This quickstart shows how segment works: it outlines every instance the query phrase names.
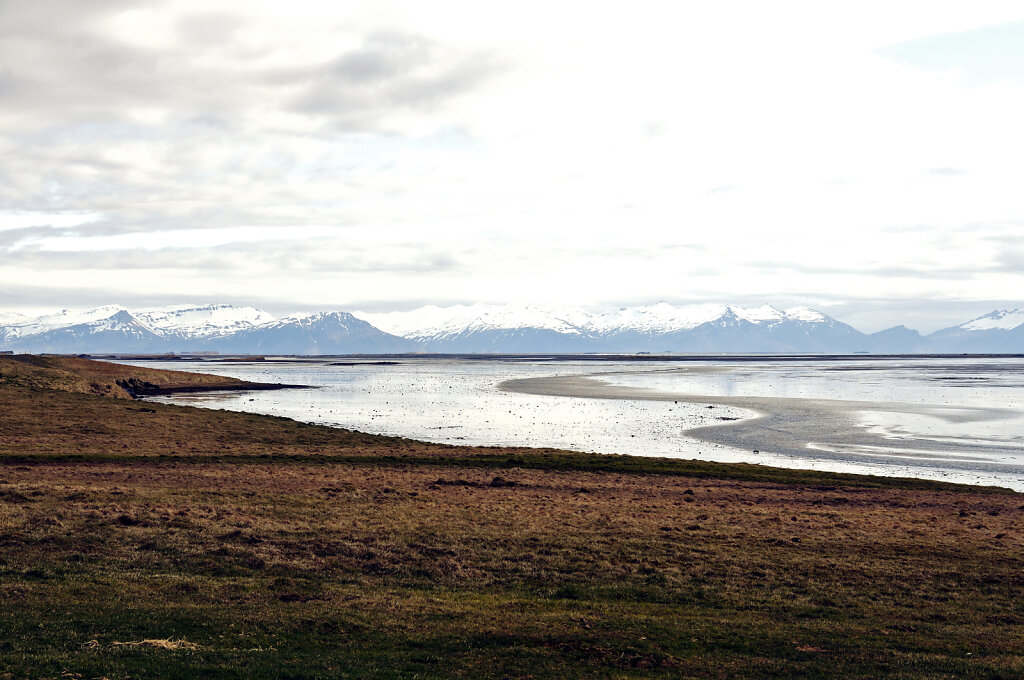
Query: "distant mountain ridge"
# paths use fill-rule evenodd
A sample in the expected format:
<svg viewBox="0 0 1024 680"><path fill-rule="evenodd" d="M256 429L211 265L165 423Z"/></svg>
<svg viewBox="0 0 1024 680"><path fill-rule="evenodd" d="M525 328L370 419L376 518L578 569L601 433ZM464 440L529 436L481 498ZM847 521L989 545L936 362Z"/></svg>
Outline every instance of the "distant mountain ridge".
<svg viewBox="0 0 1024 680"><path fill-rule="evenodd" d="M1024 309L996 310L968 322L924 336L901 325L868 335L821 312L804 307L781 309L767 305L754 308L724 305L675 306L664 303L593 313L577 308L551 308L528 305L456 305L448 307L427 306L407 312L372 313L333 311L276 318L261 309L223 304L186 305L134 310L114 304L78 312L68 310L33 318L0 311L0 350L57 353L148 353L213 351L228 354L381 354L422 352L445 353L828 353L1024 353Z"/></svg>
<svg viewBox="0 0 1024 680"><path fill-rule="evenodd" d="M333 312L299 315L278 319L260 309L222 304L194 306L177 306L131 311L115 304L81 312L63 310L59 313L0 325L0 350L26 351L40 353L122 353L219 352L227 354L320 354L387 353L417 351L420 347L415 343L383 332L346 312Z"/></svg>
<svg viewBox="0 0 1024 680"><path fill-rule="evenodd" d="M943 347L944 351L972 353L1009 353L1024 352L1024 308L1011 310L997 310L957 326L941 330L927 336L928 340L937 346Z"/></svg>
<svg viewBox="0 0 1024 680"><path fill-rule="evenodd" d="M428 351L457 353L474 352L743 352L802 352L857 351L862 333L819 312L803 307L781 310L768 306L750 308L722 305L703 305L680 307L660 303L649 306L626 308L595 314L575 308L549 309L529 305L428 307L404 313L356 314L386 331L420 342Z"/></svg>
<svg viewBox="0 0 1024 680"><path fill-rule="evenodd" d="M677 307L662 302L654 305L624 308L596 314L574 308L548 309L528 305L428 307L404 313L356 314L382 329L418 341L429 351L454 353L507 351L588 352L632 353L637 352L860 352L866 345L864 334L822 313L803 307L782 310L769 306L750 308L726 305L700 305Z"/></svg>

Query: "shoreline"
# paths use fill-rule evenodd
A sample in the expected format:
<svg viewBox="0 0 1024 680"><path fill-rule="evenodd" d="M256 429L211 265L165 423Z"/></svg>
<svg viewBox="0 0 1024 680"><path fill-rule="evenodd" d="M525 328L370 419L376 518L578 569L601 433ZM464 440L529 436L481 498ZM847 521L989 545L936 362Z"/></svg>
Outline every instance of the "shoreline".
<svg viewBox="0 0 1024 680"><path fill-rule="evenodd" d="M609 384L601 379L617 380L614 376L680 371L702 373L730 370L719 366L690 365L653 371L630 367L601 371L597 365L584 375L514 378L499 384L497 390L547 396L635 401L622 412L633 411L642 417L633 424L640 439L620 439L608 428L588 437L509 436L499 427L488 437L443 437L416 427L381 428L374 419L311 419L286 408L256 409L231 393L226 399L239 411L296 417L301 421L451 445L524 446L549 447L606 454L623 453L687 460L748 463L795 470L815 470L893 478L914 478L986 486L1002 486L1024 492L1024 450L1016 440L997 437L984 441L989 421L1006 420L1008 411L982 406L967 409L919 404L797 398L719 396L667 392ZM686 403L684 420L647 421L652 408L639 404L643 401ZM299 376L284 371L262 377L283 383L300 381ZM918 433L934 433L927 438L902 431L909 418ZM536 420L542 436L551 423ZM563 410L574 410L569 399L562 401ZM703 410L709 404L723 407L719 411ZM585 408L584 412L600 412L605 407ZM212 408L220 399L211 392ZM521 413L532 414L535 404ZM930 438L941 431L946 437ZM255 376L234 374L251 380ZM495 390L494 381L486 389ZM527 421L519 429L530 428Z"/></svg>
<svg viewBox="0 0 1024 680"><path fill-rule="evenodd" d="M247 382L242 384L168 386L164 387L159 386L135 388L123 386L126 391L135 399L182 394L214 392L235 392L264 391L287 389L316 389L315 386L275 383L265 383Z"/></svg>
<svg viewBox="0 0 1024 680"><path fill-rule="evenodd" d="M1005 415L1006 409L949 407L900 403L887 403L822 399L723 396L656 391L637 387L616 385L601 379L599 373L579 376L554 376L507 380L498 385L499 390L532 395L593 399L669 401L734 407L755 413L753 417L687 429L685 435L709 443L727 446L756 455L775 454L797 460L893 467L895 474L902 475L900 468L921 470L947 468L1003 474L1019 471L1018 480L1024 479L1024 466L999 462L996 458L1022 453L1021 448L1005 445L911 437L895 439L870 431L857 423L857 413L893 412L934 417L951 422L983 421ZM1023 480L1014 488L1024 490Z"/></svg>

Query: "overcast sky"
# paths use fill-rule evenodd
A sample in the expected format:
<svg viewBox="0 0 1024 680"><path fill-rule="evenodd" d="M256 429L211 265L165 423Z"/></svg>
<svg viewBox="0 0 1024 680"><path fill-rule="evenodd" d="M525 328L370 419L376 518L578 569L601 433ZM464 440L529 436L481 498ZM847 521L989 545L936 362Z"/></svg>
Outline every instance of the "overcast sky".
<svg viewBox="0 0 1024 680"><path fill-rule="evenodd" d="M869 332L900 322L929 332L999 307L1024 305L1024 11L1021 2L512 2L121 2L117 0L0 0L0 310L30 313L111 303L139 306L206 301L256 305L277 313L331 309L380 311L473 301L576 305L593 310L656 302L809 305Z"/></svg>

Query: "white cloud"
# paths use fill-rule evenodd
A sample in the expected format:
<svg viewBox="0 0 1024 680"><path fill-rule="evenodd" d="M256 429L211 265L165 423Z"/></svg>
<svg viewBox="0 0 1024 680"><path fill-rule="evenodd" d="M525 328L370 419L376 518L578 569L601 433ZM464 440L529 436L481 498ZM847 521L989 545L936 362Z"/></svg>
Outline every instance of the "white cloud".
<svg viewBox="0 0 1024 680"><path fill-rule="evenodd" d="M0 232L5 231L35 227L48 227L57 229L74 227L98 221L102 217L95 213L51 213L11 211L0 211Z"/></svg>
<svg viewBox="0 0 1024 680"><path fill-rule="evenodd" d="M596 305L612 300L743 300L774 295L798 302L838 305L911 296L956 300L1002 299L1024 281L1003 252L1024 218L1017 194L1022 183L1024 85L1019 80L967 81L955 70L923 68L884 56L886 46L1023 19L1019 3L857 3L641 3L630 5L523 3L501 7L465 3L164 2L146 6L119 2L0 4L0 228L12 232L0 251L0 291L27 283L53 287L54 305L70 305L80 278L116 297L126 283L117 262L160 262L133 289L308 301L310 305L403 304L409 300L519 300ZM49 224L53 233L12 231Z"/></svg>

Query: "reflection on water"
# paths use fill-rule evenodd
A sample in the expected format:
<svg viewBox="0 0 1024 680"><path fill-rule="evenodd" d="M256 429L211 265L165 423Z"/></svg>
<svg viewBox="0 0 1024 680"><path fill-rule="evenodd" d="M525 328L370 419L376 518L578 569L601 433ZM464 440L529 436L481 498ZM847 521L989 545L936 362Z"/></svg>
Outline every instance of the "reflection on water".
<svg viewBox="0 0 1024 680"><path fill-rule="evenodd" d="M925 437L933 441L944 441L979 445L1004 444L1018 444L1024 452L1024 412L1014 410L996 411L962 410L958 409L951 414L945 410L933 413L924 412L888 411L876 410L858 413L859 424L871 433L877 434L887 439L915 439ZM964 415L956 418L957 413Z"/></svg>
<svg viewBox="0 0 1024 680"><path fill-rule="evenodd" d="M782 466L1002 484L1024 489L1024 360L873 360L851 362L721 363L534 361L403 359L393 366L347 361L342 366L319 360L246 363L192 362L187 363L133 362L143 365L228 375L254 381L312 385L319 389L172 396L162 401L286 416L302 421L444 443L548 447L597 452L754 462ZM917 440L998 443L1012 452L999 458L1009 467L994 470L989 453L953 455L924 445L904 446L899 452L859 449L860 457L843 460L814 453L843 451L848 442L809 442L804 455L760 453L697 440L685 434L690 428L727 424L756 414L741 408L704 403L556 397L503 392L495 387L502 381L518 378L593 374L612 384L668 392L701 395L843 400L884 404L857 413L857 424L867 432L895 440ZM980 462L976 470L969 466L975 457Z"/></svg>
<svg viewBox="0 0 1024 680"><path fill-rule="evenodd" d="M937 360L931 359L862 361L846 362L768 363L670 368L666 370L605 377L612 384L669 392L703 395L836 400L908 405L915 407L892 411L872 410L859 413L860 424L869 431L892 439L925 437L937 440L985 443L1024 443L1024 359L974 359L956 358Z"/></svg>
<svg viewBox="0 0 1024 680"><path fill-rule="evenodd" d="M747 454L685 437L684 430L751 415L742 409L689 404L657 404L511 394L495 388L497 384L510 378L559 374L571 375L593 370L593 363L570 363L428 360L405 360L397 365L374 365L351 362L339 367L325 361L246 363L174 363L174 369L227 375L255 381L311 385L318 389L231 393L187 394L158 399L166 402L268 414L378 434L401 436L440 443L548 447L593 452L695 458L716 449L719 459L742 460ZM132 362L155 367L168 367L160 363Z"/></svg>
<svg viewBox="0 0 1024 680"><path fill-rule="evenodd" d="M642 387L655 390L706 395L797 398L988 407L1020 409L1024 406L1024 359L983 359L954 358L950 359L910 359L833 362L811 361L806 362L722 364L718 365L674 366L657 370L605 378L618 385Z"/></svg>
<svg viewBox="0 0 1024 680"><path fill-rule="evenodd" d="M891 448L866 445L825 444L814 442L809 442L806 447L810 450L861 456L877 456L889 459L905 459L919 461L931 461L936 464L957 462L976 463L987 463L996 462L993 458L985 456L950 455L948 451L928 449L902 448L895 450Z"/></svg>

